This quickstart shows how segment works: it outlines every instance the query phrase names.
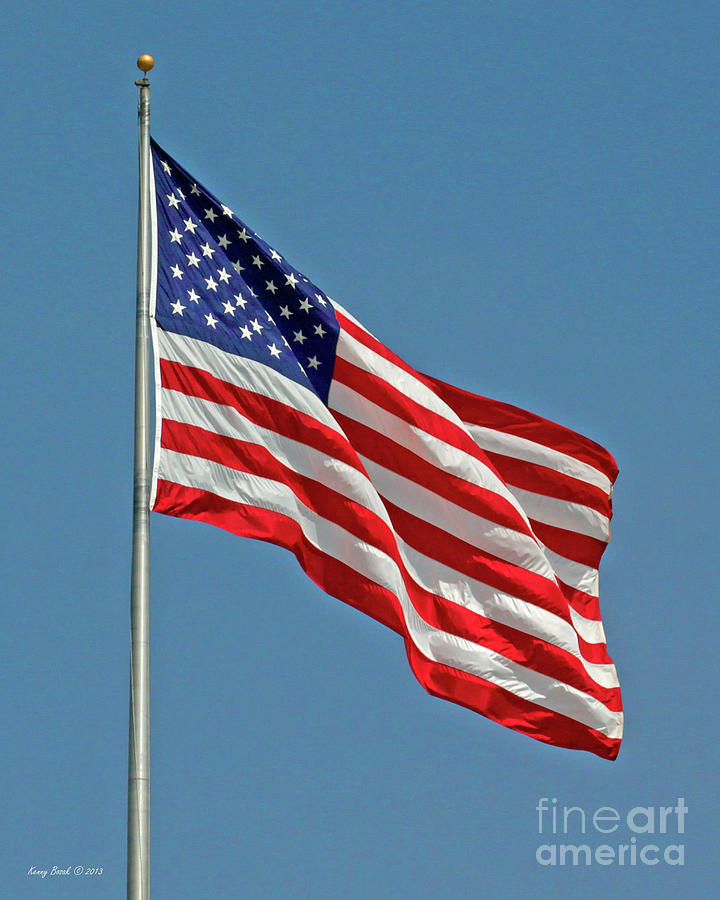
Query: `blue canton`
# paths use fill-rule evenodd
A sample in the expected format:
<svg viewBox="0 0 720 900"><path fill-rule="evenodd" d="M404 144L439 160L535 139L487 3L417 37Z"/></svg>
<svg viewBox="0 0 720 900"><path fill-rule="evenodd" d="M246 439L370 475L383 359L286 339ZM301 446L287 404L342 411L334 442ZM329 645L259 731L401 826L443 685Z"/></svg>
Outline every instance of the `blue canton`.
<svg viewBox="0 0 720 900"><path fill-rule="evenodd" d="M152 151L157 200L158 266L156 321L163 330L186 335L212 344L225 351L253 359L310 388L327 404L339 331L339 325L329 298L255 233L152 141Z"/></svg>

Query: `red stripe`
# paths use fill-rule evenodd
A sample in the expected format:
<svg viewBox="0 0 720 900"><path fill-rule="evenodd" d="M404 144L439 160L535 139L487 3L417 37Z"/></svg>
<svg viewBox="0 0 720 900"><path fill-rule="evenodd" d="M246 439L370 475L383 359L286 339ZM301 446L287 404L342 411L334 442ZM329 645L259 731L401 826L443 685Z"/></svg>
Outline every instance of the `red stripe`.
<svg viewBox="0 0 720 900"><path fill-rule="evenodd" d="M499 654L510 660L575 688L595 698L610 710L621 711L622 707L620 689L603 687L593 680L578 657L568 651L518 629L495 621L422 589L413 582L409 585L410 576L406 575L405 580L413 605L424 620L434 628L463 638ZM587 661L602 664L612 663L601 645L587 645L583 646L593 648L587 656L583 653Z"/></svg>
<svg viewBox="0 0 720 900"><path fill-rule="evenodd" d="M612 505L607 493L598 487L545 466L491 451L484 450L488 457L505 482L515 487L561 500L584 505L597 511L608 518L612 517Z"/></svg>
<svg viewBox="0 0 720 900"><path fill-rule="evenodd" d="M387 382L338 357L336 361L334 378L389 412L466 452L493 468L489 455L480 450L465 431L437 414L430 411L390 386ZM612 457L601 447L570 430L514 407L481 398L423 375L446 403L461 396L468 407L476 399L485 405L489 428L508 423L502 418L514 413L523 421L536 422L540 430L530 438L546 445L565 452L582 445L593 450L587 454L580 452L569 454L598 468L613 482L617 474L617 467ZM587 618L600 620L600 616L597 598L560 582L563 594L574 609ZM360 332L355 325L347 330L366 344L379 352L379 347L372 344L375 339ZM556 447L550 439L553 435L568 440L572 446ZM383 357L398 362L388 350ZM499 410L494 421L491 414L494 406ZM534 602L528 594L522 593L522 598ZM498 588L517 594L511 587ZM474 554L475 550L467 544L468 552ZM492 584L487 578L479 577L481 581ZM562 615L555 607L550 610ZM344 328L347 320L344 316L342 322ZM545 424L549 428L543 433Z"/></svg>
<svg viewBox="0 0 720 900"><path fill-rule="evenodd" d="M203 428L165 419L162 424L161 445L165 449L209 460L233 469L276 481L289 487L302 503L322 517L338 524L358 538L382 549L387 549L388 541L378 541L379 530L389 533L387 526L376 514L328 486L311 478L300 474L282 463L265 447L214 433Z"/></svg>
<svg viewBox="0 0 720 900"><path fill-rule="evenodd" d="M293 552L304 570L324 591L367 614L398 633L405 635L406 629L399 601L390 591L364 578L355 570L321 551L307 541L298 522L284 515L260 508L239 504L208 492L158 479L154 511L183 518L206 522L240 536L262 540L279 545Z"/></svg>
<svg viewBox="0 0 720 900"><path fill-rule="evenodd" d="M548 580L498 559L490 554L480 551L456 537L410 514L382 498L396 533L409 545L425 555L488 586L509 594L553 613L574 627L563 591ZM452 626L447 618L440 624L430 620L428 609L414 604L424 619L441 630L451 631L490 648L516 661L570 684L595 696L610 707L619 710L619 689L603 689L588 689L589 677L579 661L569 653L573 661L554 659L555 667L538 665L538 656L546 653L548 648L563 654L568 653L545 642L531 650L525 639L537 640L516 629L511 629L473 613L475 625L466 622L462 627L456 617ZM588 662L602 664L613 664L604 644L589 644L578 635L579 651ZM480 619L494 628L500 639L493 644L485 633L458 629L477 627ZM560 668L569 664L581 677L581 683L566 674L559 675ZM517 647L526 647L524 656L515 655L511 645L514 641ZM452 604L456 616L457 604ZM431 594L439 601L443 599Z"/></svg>
<svg viewBox="0 0 720 900"><path fill-rule="evenodd" d="M322 453L340 460L364 473L363 468L355 453L343 436L334 431L310 415L282 402L226 382L201 369L162 359L160 363L162 387L232 407L255 424L312 446Z"/></svg>
<svg viewBox="0 0 720 900"><path fill-rule="evenodd" d="M475 458L489 470L497 475L485 452L481 450L464 429L418 403L380 378L338 356L336 359L333 380L340 382L388 412L419 428ZM509 503L503 514L507 516L512 509L512 528L525 535L533 536L522 516ZM331 407L332 415L339 415L338 411Z"/></svg>
<svg viewBox="0 0 720 900"><path fill-rule="evenodd" d="M358 452L391 470L412 479L472 512L503 524L498 512L490 517L482 503L484 491L456 476L446 473L423 460L404 447L377 432L350 419L342 414L335 412L335 417ZM605 542L574 532L531 520L533 531L540 541L557 554L596 569L607 546ZM580 638L582 655L589 661L599 663L612 663L604 645L587 644ZM573 592L574 606L578 611L587 612L589 606L592 611L596 605L583 594L581 599L575 596L578 592ZM524 592L515 585L510 591L514 596L525 597ZM433 541L432 545L437 553L441 544ZM385 506L389 508L388 501L384 499Z"/></svg>
<svg viewBox="0 0 720 900"><path fill-rule="evenodd" d="M333 409L333 414L359 453L400 474L408 476L476 513L478 507L463 501L459 491L445 491L444 486L456 479L456 485L465 489L468 483L431 465L402 446ZM586 505L612 518L611 499L602 489L544 466L514 459L501 454L484 451L502 479L523 489ZM333 377L414 425L414 416L405 415L405 404L423 419L421 427L434 434L452 424L406 397L379 378L342 359ZM598 567L606 542L565 529L532 520L533 531L544 544L560 555L594 568ZM373 337L339 314L343 328L364 345L433 387L435 381L420 375ZM561 584L562 592L575 610L588 618L600 619L597 599ZM582 655L589 661L604 664L612 663L604 644L589 644L578 636ZM564 437L577 435L568 429L527 413L528 418L545 423ZM532 603L537 601L511 582L501 588ZM428 546L425 554L437 558L441 545L444 562L447 549L441 540L432 540L435 556ZM416 519L419 524L410 543L417 548L423 523ZM363 390L364 378L373 380L379 391ZM394 392L395 396L389 404L379 398L378 392ZM488 518L504 525L500 509L496 508ZM554 606L543 606L571 621L569 613ZM525 411L503 404L497 404L499 411L514 410L521 415ZM464 441L455 431L457 443L444 434L441 438L455 446ZM481 582L495 586L491 580L475 574ZM430 473L434 468L440 477L431 479ZM463 563L457 561L448 564L458 569ZM404 538L395 517L393 524Z"/></svg>
<svg viewBox="0 0 720 900"><path fill-rule="evenodd" d="M459 671L431 660L424 656L411 641L405 640L410 664L417 678L429 693L479 712L491 720L542 742L565 748L585 750L612 761L618 756L621 740L610 738L598 731L561 714L547 709L522 698L505 689L471 674Z"/></svg>
<svg viewBox="0 0 720 900"><path fill-rule="evenodd" d="M338 356L335 363L333 380L342 383L388 412L469 453L491 468L487 455L475 443L463 428L417 402L380 377Z"/></svg>
<svg viewBox="0 0 720 900"><path fill-rule="evenodd" d="M581 615L586 618L593 620L600 621L601 617L598 597L587 593L581 590L568 585L563 582L558 578L558 584L563 594L572 608Z"/></svg>
<svg viewBox="0 0 720 900"><path fill-rule="evenodd" d="M357 422L338 412L333 413L354 448L359 454L406 478L410 479L455 504L481 517L511 529L515 529L517 513L511 505L496 493L478 486L432 464L401 445L371 428ZM601 557L607 545L603 541L571 531L531 520L532 529L536 537L553 551L569 559L597 568Z"/></svg>
<svg viewBox="0 0 720 900"><path fill-rule="evenodd" d="M555 614L572 624L565 600L555 583L549 579L505 561L464 541L457 537L409 513L384 498L383 502L396 532L409 545L424 555L439 562L488 586L517 597Z"/></svg>
<svg viewBox="0 0 720 900"><path fill-rule="evenodd" d="M565 427L516 407L473 394L429 376L424 376L436 392L460 417L464 422L480 425L530 440L578 459L598 469L614 482L618 473L617 465L610 453L597 443Z"/></svg>
<svg viewBox="0 0 720 900"><path fill-rule="evenodd" d="M599 566L600 560L607 546L606 542L577 532L564 529L531 519L531 523L534 533L541 542L552 551L568 559L595 569Z"/></svg>
<svg viewBox="0 0 720 900"><path fill-rule="evenodd" d="M356 422L334 408L333 413L356 451L389 469L414 480L459 505L489 520L527 535L531 533L513 506L496 493L479 487L432 465L406 448L367 426ZM487 465L478 449L463 430L411 400L381 379L338 357L334 378L365 396L377 405L474 456ZM554 526L533 522L533 533L545 544L560 555L596 568L607 544L598 539ZM468 443L474 444L475 452L468 451Z"/></svg>
<svg viewBox="0 0 720 900"><path fill-rule="evenodd" d="M263 509L235 503L210 493L159 480L155 511L207 522L237 534L272 542L291 550L307 573L326 592L357 608L405 636L412 667L421 683L429 692L460 703L497 721L545 742L597 751L586 745L587 737L572 744L563 743L563 726L559 731L553 723L555 719L566 720L565 716L544 710L544 717L537 712L540 708L502 689L455 669L430 662L415 647L408 635L399 602L391 592L366 578L353 569L319 550L306 539L298 523L286 516ZM507 696L507 706L512 708L510 720L506 721L498 703L489 700L498 691ZM584 726L574 723L580 733L593 732ZM517 715L523 706L527 714L526 718ZM444 685L438 690L438 677L443 679ZM422 660L431 667L423 671Z"/></svg>
<svg viewBox="0 0 720 900"><path fill-rule="evenodd" d="M288 486L304 505L320 516L342 527L360 539L380 549L394 560L401 572L409 596L420 616L435 628L453 633L493 650L517 662L592 694L611 708L618 708L619 698L617 691L601 689L592 682L580 661L569 652L509 626L502 625L422 588L408 572L398 551L395 535L383 520L363 506L324 484L297 472L283 464L267 449L256 444L223 436L199 427L164 419L160 446L171 451L210 460L227 467L277 481Z"/></svg>
<svg viewBox="0 0 720 900"><path fill-rule="evenodd" d="M413 368L374 337L336 310L336 314L342 329L371 350L416 377L419 381L432 389L466 422L492 428L527 439L567 454L585 462L600 470L613 482L617 476L617 465L613 457L599 444L565 427L511 405L476 395L419 372Z"/></svg>
<svg viewBox="0 0 720 900"><path fill-rule="evenodd" d="M609 655L605 643L590 643L586 641L578 634L578 640L579 650L583 658L589 662L599 664L613 664L612 660Z"/></svg>
<svg viewBox="0 0 720 900"><path fill-rule="evenodd" d="M427 384L427 379L370 334L336 309L335 312L342 329L364 346L373 351L383 358L412 375L421 383Z"/></svg>
<svg viewBox="0 0 720 900"><path fill-rule="evenodd" d="M397 442L375 430L356 421L334 410L335 417L357 453L394 472L417 483L474 514L510 529L517 530L518 512L510 502L495 492L479 486L434 465ZM528 534L525 528L523 535Z"/></svg>

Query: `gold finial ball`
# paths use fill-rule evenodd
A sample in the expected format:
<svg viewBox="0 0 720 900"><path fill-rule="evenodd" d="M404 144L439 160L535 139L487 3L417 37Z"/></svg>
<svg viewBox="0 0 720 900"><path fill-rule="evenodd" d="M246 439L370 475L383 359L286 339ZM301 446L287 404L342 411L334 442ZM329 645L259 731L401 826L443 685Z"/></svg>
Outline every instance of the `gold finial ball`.
<svg viewBox="0 0 720 900"><path fill-rule="evenodd" d="M142 72L146 73L152 69L154 65L154 59L151 55L147 54L142 54L137 61L137 66Z"/></svg>

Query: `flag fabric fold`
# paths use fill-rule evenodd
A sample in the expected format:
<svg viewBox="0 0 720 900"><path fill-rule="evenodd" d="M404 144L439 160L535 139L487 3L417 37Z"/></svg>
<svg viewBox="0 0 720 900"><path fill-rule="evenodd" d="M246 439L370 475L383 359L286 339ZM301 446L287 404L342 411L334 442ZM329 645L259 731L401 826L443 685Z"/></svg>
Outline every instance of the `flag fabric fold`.
<svg viewBox="0 0 720 900"><path fill-rule="evenodd" d="M609 539L616 464L604 448L570 430L512 406L471 394L414 370L272 248L153 142L155 295L152 312L156 371L157 427L152 506L155 511L214 524L239 535L271 541L292 551L307 574L324 590L397 631L403 637L412 671L426 690L544 742L616 758L622 735L622 706L616 670L608 655L598 602L598 564Z"/></svg>

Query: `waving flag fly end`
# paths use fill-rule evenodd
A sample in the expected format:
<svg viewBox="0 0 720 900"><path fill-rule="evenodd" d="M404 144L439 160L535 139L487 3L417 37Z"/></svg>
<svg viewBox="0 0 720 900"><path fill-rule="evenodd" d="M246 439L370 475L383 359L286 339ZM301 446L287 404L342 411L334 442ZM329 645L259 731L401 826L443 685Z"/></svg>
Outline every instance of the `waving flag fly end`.
<svg viewBox="0 0 720 900"><path fill-rule="evenodd" d="M271 541L292 551L307 574L328 592L402 634L412 670L425 689L543 742L616 758L622 735L621 697L615 668L607 652L598 603L598 564L610 535L612 485L618 472L613 458L597 444L569 430L512 406L478 397L415 371L296 269L153 142L155 292L153 317L158 413L152 508L158 512L211 523L237 534Z"/></svg>

